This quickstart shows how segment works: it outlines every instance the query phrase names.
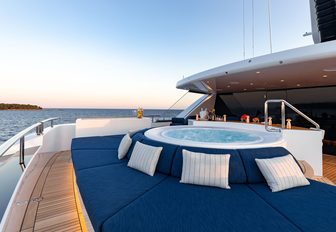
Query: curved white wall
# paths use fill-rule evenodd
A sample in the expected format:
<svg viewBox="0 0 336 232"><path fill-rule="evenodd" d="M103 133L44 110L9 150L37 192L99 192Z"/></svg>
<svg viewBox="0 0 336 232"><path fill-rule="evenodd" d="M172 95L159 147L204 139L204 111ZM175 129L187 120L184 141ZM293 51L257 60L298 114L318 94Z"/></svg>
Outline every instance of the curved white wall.
<svg viewBox="0 0 336 232"><path fill-rule="evenodd" d="M71 146L71 142L72 140L75 136L75 124L60 124L62 125L57 125L52 128L46 132L43 136L43 142L39 150L40 153L45 152L56 152L61 151L70 150Z"/></svg>

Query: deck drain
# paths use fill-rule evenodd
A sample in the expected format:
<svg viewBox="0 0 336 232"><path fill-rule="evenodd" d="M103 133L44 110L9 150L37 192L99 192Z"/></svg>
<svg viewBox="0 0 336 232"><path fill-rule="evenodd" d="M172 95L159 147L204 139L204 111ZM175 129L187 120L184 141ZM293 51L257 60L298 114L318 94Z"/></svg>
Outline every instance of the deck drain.
<svg viewBox="0 0 336 232"><path fill-rule="evenodd" d="M16 205L20 206L25 205L27 205L29 201L27 200L23 201L16 202Z"/></svg>
<svg viewBox="0 0 336 232"><path fill-rule="evenodd" d="M43 200L43 197L37 197L35 198L34 198L30 201L35 202L39 202Z"/></svg>
<svg viewBox="0 0 336 232"><path fill-rule="evenodd" d="M39 202L43 200L43 197L38 197L34 198L30 199L32 200L27 200L16 202L16 205L20 206L25 205L26 205L30 202L38 203Z"/></svg>

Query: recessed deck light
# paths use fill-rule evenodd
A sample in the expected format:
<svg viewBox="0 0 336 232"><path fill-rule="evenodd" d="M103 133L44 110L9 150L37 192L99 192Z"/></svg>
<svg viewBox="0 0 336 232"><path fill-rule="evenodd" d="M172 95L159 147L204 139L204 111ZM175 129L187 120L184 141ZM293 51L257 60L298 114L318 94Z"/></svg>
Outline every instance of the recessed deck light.
<svg viewBox="0 0 336 232"><path fill-rule="evenodd" d="M255 83L250 83L251 86L255 85L253 84Z"/></svg>
<svg viewBox="0 0 336 232"><path fill-rule="evenodd" d="M328 75L324 75L321 77L326 78L328 77Z"/></svg>
<svg viewBox="0 0 336 232"><path fill-rule="evenodd" d="M247 91L246 87L245 89L242 90Z"/></svg>
<svg viewBox="0 0 336 232"><path fill-rule="evenodd" d="M262 72L258 71L257 70L256 74L260 74Z"/></svg>
<svg viewBox="0 0 336 232"><path fill-rule="evenodd" d="M232 86L228 85L227 84L227 88L230 88Z"/></svg>
<svg viewBox="0 0 336 232"><path fill-rule="evenodd" d="M286 80L281 79L283 80L280 80L280 82L284 82Z"/></svg>
<svg viewBox="0 0 336 232"><path fill-rule="evenodd" d="M300 84L295 85L298 87L299 87L302 85Z"/></svg>

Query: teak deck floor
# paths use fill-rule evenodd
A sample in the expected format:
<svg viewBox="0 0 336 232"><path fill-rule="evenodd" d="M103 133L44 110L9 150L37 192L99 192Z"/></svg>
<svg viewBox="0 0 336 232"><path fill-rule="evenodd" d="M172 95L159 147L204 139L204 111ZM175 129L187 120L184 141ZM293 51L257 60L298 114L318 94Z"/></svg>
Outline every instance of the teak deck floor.
<svg viewBox="0 0 336 232"><path fill-rule="evenodd" d="M82 231L75 197L73 168L70 153L69 151L65 152L60 152L55 154L49 161L42 172L37 182L27 208L21 230L25 232L32 231Z"/></svg>
<svg viewBox="0 0 336 232"><path fill-rule="evenodd" d="M77 208L78 202L78 198L76 198L74 181L73 168L71 160L70 151L56 153L51 159L50 159L41 174L35 187L27 208L21 230L25 232L36 231L86 231L87 229L81 226L80 219L82 213L80 209ZM327 179L320 177L314 178L319 181L329 183L328 178L336 184L336 156L324 155L323 159L324 167L324 174Z"/></svg>

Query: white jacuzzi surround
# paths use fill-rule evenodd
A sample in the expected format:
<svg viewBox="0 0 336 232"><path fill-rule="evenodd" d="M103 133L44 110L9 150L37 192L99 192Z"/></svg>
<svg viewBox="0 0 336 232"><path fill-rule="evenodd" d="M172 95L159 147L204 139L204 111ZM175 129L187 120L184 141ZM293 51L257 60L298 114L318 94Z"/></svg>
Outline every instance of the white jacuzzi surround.
<svg viewBox="0 0 336 232"><path fill-rule="evenodd" d="M234 129L227 127L202 126L201 126L169 126L165 127L161 127L152 129L145 132L145 136L151 139L162 142L178 145L197 147L216 148L228 149L257 148L265 147L284 146L284 141L280 133L274 134L270 134L265 132L252 130L240 129ZM203 129L218 129L230 131L236 131L251 134L259 138L255 141L237 142L222 142L221 143L215 142L208 142L194 141L175 138L170 137L165 134L170 131L185 129L194 129L192 128Z"/></svg>
<svg viewBox="0 0 336 232"><path fill-rule="evenodd" d="M241 149L248 148L253 148L272 147L279 146L284 147L299 160L304 160L312 166L316 175L322 175L322 164L323 166L322 157L323 153L322 151L324 132L323 130L297 130L293 129L289 130L283 130L280 132L266 132L264 125L259 124L232 122L214 121L203 121L189 120L188 124L191 126L206 127L226 128L230 130L236 130L245 132L247 131L257 135L261 135L264 140L258 143L242 144L220 144L196 142L167 138L161 135L162 131L166 127L151 129L144 134L151 139L163 142L188 146L215 148Z"/></svg>

